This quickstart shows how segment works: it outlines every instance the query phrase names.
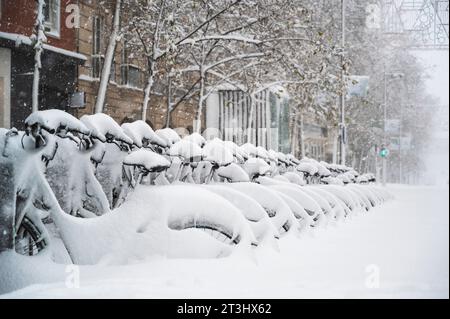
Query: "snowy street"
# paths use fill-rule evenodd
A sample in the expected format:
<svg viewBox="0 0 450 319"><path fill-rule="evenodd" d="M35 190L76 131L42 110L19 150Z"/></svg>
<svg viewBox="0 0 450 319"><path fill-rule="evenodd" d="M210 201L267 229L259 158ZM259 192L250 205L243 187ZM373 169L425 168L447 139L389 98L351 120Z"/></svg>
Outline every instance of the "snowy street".
<svg viewBox="0 0 450 319"><path fill-rule="evenodd" d="M66 288L67 268L57 265L39 267L40 274L35 273L37 280L51 283L35 285L2 296L2 298L449 298L449 205L448 188L400 186L389 186L390 191L395 194L396 199L372 210L369 214L357 216L333 226L307 234L300 238L287 237L279 241L280 253L268 249L262 250L258 249L253 257L236 255L224 259L198 260L153 258L147 261L118 267L105 265L83 266L79 269L80 279L79 288Z"/></svg>

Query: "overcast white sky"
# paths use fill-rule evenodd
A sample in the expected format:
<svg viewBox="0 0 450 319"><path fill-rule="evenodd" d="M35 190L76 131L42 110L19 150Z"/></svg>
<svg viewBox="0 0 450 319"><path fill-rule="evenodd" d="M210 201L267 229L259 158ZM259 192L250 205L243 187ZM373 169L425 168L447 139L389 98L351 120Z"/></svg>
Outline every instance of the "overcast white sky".
<svg viewBox="0 0 450 319"><path fill-rule="evenodd" d="M441 105L449 105L449 51L417 51L416 54L423 62L426 67L430 69L428 71L432 78L428 82L428 88L430 93L435 96L439 97L441 101Z"/></svg>
<svg viewBox="0 0 450 319"><path fill-rule="evenodd" d="M440 105L449 107L449 51L419 51L415 54L422 60L424 65L428 68L431 78L428 82L428 91L433 95L440 98ZM449 179L449 143L448 132L440 132L436 131L434 137L431 142L430 140L431 146L427 155L426 166L427 164L427 179L423 182L434 184L448 185Z"/></svg>

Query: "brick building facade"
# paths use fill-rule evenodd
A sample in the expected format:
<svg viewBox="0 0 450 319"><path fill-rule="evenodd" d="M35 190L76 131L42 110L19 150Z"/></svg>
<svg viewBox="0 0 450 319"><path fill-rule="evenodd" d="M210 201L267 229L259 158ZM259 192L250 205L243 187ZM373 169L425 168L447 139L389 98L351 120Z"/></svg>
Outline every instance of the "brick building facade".
<svg viewBox="0 0 450 319"><path fill-rule="evenodd" d="M1 126L23 128L23 121L31 112L33 74L34 68L34 55L32 35L36 18L36 2L28 0L0 0L0 77L1 91L0 102ZM70 107L70 101L76 89L76 78L78 65L83 64L87 58L77 52L76 33L74 29L67 27L64 22L70 14L61 8L76 4L77 0L59 0L47 6L43 13L46 18L45 28L48 40L44 47L44 51L42 55L42 67L40 79L40 109L54 108L68 111Z"/></svg>
<svg viewBox="0 0 450 319"><path fill-rule="evenodd" d="M112 10L106 8L97 0L46 0L46 33L48 40L44 48L40 95L40 109L58 108L66 111L78 117L93 113L97 95L103 61L112 27ZM34 65L34 54L30 37L33 33L36 10L36 0L0 0L0 127L11 127L23 128L23 121L31 111L32 73ZM141 119L143 98L144 94L143 90L146 79L146 69L142 57L134 57L125 47L123 42L119 42L116 48L104 111L119 123ZM165 86L156 85L148 110L147 120L155 129L162 128L166 122L166 109ZM195 106L185 103L179 106L171 115L171 126L187 128L191 132L195 115ZM71 26L66 23L71 13L69 5L76 5L80 14L79 26Z"/></svg>

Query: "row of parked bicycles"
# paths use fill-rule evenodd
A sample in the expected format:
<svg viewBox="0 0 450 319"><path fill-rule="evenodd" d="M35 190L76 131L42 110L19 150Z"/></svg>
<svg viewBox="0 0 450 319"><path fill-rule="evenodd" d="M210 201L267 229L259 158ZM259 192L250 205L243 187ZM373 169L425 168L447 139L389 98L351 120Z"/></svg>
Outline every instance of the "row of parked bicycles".
<svg viewBox="0 0 450 319"><path fill-rule="evenodd" d="M298 159L291 155L264 149L248 143L242 146L215 138L208 140L196 133L181 138L174 130L168 128L155 131L146 123L141 121L120 125L106 114L85 115L79 120L67 113L57 110L35 112L27 118L25 131L0 129L0 252L13 250L22 255L35 256L50 251L53 243L60 243L71 262L78 264L94 264L112 254L134 256L162 254L172 257L212 257L227 256L240 247L251 249L266 245L276 245L277 241L288 234L298 234L366 212L390 199L391 195L375 185L375 177L370 174L361 175L352 168L321 162L308 158Z"/></svg>

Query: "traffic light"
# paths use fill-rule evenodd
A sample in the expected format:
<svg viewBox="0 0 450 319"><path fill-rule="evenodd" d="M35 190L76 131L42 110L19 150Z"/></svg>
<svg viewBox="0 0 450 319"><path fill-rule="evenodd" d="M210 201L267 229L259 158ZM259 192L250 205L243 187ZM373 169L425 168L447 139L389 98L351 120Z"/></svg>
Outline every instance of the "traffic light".
<svg viewBox="0 0 450 319"><path fill-rule="evenodd" d="M386 148L382 148L380 152L380 156L383 158L387 158L389 155L389 150Z"/></svg>

